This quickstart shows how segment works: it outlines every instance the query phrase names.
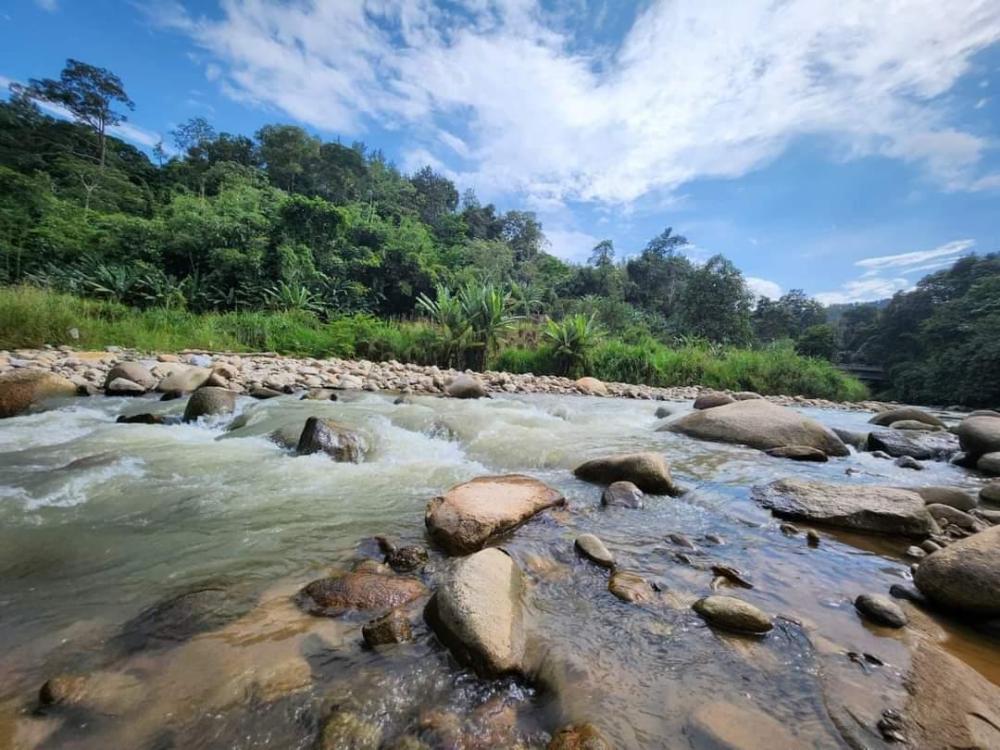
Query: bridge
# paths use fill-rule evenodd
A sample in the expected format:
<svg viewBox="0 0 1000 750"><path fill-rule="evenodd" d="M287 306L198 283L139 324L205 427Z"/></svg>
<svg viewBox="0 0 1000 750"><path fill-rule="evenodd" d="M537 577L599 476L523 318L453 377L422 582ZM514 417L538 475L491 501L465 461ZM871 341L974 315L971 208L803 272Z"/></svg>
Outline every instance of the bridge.
<svg viewBox="0 0 1000 750"><path fill-rule="evenodd" d="M868 385L878 386L885 382L886 378L884 368L880 365L852 363L843 363L836 365L838 369L855 377L859 380Z"/></svg>

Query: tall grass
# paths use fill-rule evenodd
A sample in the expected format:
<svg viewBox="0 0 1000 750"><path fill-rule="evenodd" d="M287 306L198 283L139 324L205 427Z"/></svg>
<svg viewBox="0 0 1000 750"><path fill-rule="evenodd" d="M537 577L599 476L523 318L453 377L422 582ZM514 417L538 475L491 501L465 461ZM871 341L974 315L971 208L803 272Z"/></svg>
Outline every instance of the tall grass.
<svg viewBox="0 0 1000 750"><path fill-rule="evenodd" d="M392 359L426 365L444 364L448 356L447 343L436 326L423 321L387 321L365 316L344 317L327 323L306 312L253 312L194 314L183 310L159 308L138 311L115 303L92 301L29 286L0 287L0 350L68 344L80 349L99 349L111 344L146 351L177 351L185 348L236 351L271 351L290 355L320 357L361 357L377 361ZM864 386L825 361L802 357L789 347L754 349L715 348L701 343L670 348L651 338L631 345L612 339L598 342L589 353L588 373L603 380L664 386L697 385L772 394L788 394L856 401L868 396ZM491 368L519 373L554 374L562 368L553 346L521 331L512 336L520 345L503 346L490 363Z"/></svg>

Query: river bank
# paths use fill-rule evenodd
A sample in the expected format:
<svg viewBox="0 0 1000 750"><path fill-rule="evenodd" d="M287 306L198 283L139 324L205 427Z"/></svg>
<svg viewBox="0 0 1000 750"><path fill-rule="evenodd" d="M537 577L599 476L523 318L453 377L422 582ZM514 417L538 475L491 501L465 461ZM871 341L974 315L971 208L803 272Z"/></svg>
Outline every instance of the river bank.
<svg viewBox="0 0 1000 750"><path fill-rule="evenodd" d="M66 347L0 351L0 375L20 369L41 369L69 379L85 394L104 391L111 370L121 362L139 362L157 381L141 384L136 394L150 390L173 391L172 383L189 384L182 392L207 384L257 396L314 389L384 391L402 394L448 395L448 385L460 377L473 378L485 394L523 394L586 395L662 401L689 401L707 393L722 392L736 399L762 397L755 393L722 391L701 386L655 387L648 385L597 381L593 378L572 379L558 376L489 371L480 373L391 361L378 363L366 360L298 358L269 353L239 353L186 350L176 353L150 353L111 347L104 351L79 351ZM879 401L841 402L792 394L764 396L763 398L779 405L880 412L888 406ZM164 386L160 385L167 376L175 376Z"/></svg>

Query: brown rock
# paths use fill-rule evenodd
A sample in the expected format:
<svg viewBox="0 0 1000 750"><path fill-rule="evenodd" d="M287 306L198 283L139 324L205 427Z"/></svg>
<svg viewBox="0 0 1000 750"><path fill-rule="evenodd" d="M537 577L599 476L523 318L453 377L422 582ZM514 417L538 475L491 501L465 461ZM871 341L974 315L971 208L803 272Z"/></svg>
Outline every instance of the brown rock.
<svg viewBox="0 0 1000 750"><path fill-rule="evenodd" d="M130 361L116 363L109 371L103 384L106 390L115 380L120 378L136 384L141 387L143 391L148 391L156 387L158 381L148 368L138 362Z"/></svg>
<svg viewBox="0 0 1000 750"><path fill-rule="evenodd" d="M596 726L590 723L583 723L566 726L557 731L547 746L547 750L614 750L610 742Z"/></svg>
<svg viewBox="0 0 1000 750"><path fill-rule="evenodd" d="M365 643L370 647L408 642L413 640L412 628L409 619L397 608L388 613L367 623L362 629L362 633Z"/></svg>
<svg viewBox="0 0 1000 750"><path fill-rule="evenodd" d="M49 398L75 396L78 388L72 381L44 370L19 369L0 376L0 418L11 417L25 412Z"/></svg>
<svg viewBox="0 0 1000 750"><path fill-rule="evenodd" d="M643 603L652 601L654 592L650 584L641 576L633 572L621 570L615 570L609 579L608 590L621 600L631 603Z"/></svg>
<svg viewBox="0 0 1000 750"><path fill-rule="evenodd" d="M967 614L989 617L1000 615L1000 526L995 526L955 542L927 556L916 569L913 580L921 592L937 606Z"/></svg>
<svg viewBox="0 0 1000 750"><path fill-rule="evenodd" d="M719 392L709 392L703 394L696 398L693 404L693 408L697 410L702 410L716 407L732 403L737 400L725 393Z"/></svg>
<svg viewBox="0 0 1000 750"><path fill-rule="evenodd" d="M735 631L759 634L770 631L773 626L770 616L766 614L758 608L738 598L728 596L714 595L697 600L692 608L707 621L712 625Z"/></svg>
<svg viewBox="0 0 1000 750"><path fill-rule="evenodd" d="M869 421L872 424L883 426L891 426L894 422L907 421L916 421L933 427L944 428L945 426L944 422L925 411L916 407L900 407L881 412L873 416Z"/></svg>
<svg viewBox="0 0 1000 750"><path fill-rule="evenodd" d="M610 484L621 481L629 481L644 492L655 494L679 495L682 491L673 482L668 463L662 455L654 452L624 454L589 460L574 468L574 475L583 480L603 484Z"/></svg>
<svg viewBox="0 0 1000 750"><path fill-rule="evenodd" d="M432 539L452 554L465 554L480 549L496 538L515 529L543 510L566 503L564 497L556 490L533 478L523 475L482 476L451 488L442 496L432 499L428 504L425 515L425 522Z"/></svg>
<svg viewBox="0 0 1000 750"><path fill-rule="evenodd" d="M427 588L418 579L368 572L352 571L347 573L313 581L302 589L297 596L297 602L302 609L314 615L336 616L348 610L386 610L394 608L427 594Z"/></svg>
<svg viewBox="0 0 1000 750"><path fill-rule="evenodd" d="M361 462L368 451L368 441L363 435L331 419L310 416L307 420L299 438L296 450L299 455L305 455L322 452L339 462Z"/></svg>
<svg viewBox="0 0 1000 750"><path fill-rule="evenodd" d="M828 461L827 455L821 450L807 446L795 445L790 446L783 446L766 450L765 452L772 457L784 458L799 461L822 462Z"/></svg>
<svg viewBox="0 0 1000 750"><path fill-rule="evenodd" d="M689 722L689 734L697 740L695 746L724 750L800 750L807 745L793 736L784 725L754 707L746 707L720 701L703 704L692 716Z"/></svg>
<svg viewBox="0 0 1000 750"><path fill-rule="evenodd" d="M588 395L603 396L609 395L606 385L599 379L591 377L583 377L576 380L574 384L578 390Z"/></svg>

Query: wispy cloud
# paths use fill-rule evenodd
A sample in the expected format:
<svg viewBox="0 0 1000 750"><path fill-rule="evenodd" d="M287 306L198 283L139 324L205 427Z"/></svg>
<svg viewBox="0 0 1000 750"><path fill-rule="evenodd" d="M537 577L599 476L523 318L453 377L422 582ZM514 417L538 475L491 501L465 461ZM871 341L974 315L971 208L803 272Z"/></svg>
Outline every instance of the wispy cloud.
<svg viewBox="0 0 1000 750"><path fill-rule="evenodd" d="M58 8L58 0L35 0L35 4L39 7L47 12L55 12Z"/></svg>
<svg viewBox="0 0 1000 750"><path fill-rule="evenodd" d="M646 6L616 48L599 53L581 42L571 12L530 0L467 0L445 5L397 0L281 4L247 0L226 0L220 17L196 17L174 1L153 5L156 21L193 38L205 52L207 70L232 97L270 106L319 129L361 135L373 124L407 131L408 151L424 150L486 192L523 192L540 199L600 201L617 205L703 177L739 177L775 158L796 136L817 134L834 138L853 156L878 154L920 165L947 190L994 189L994 182L979 173L986 140L957 126L942 96L970 69L972 56L1000 38L1000 4L989 0L902 0L895 2L801 0L707 3L700 0L659 0ZM464 152L438 133L443 120L464 145Z"/></svg>
<svg viewBox="0 0 1000 750"><path fill-rule="evenodd" d="M974 247L975 242L970 239L952 241L931 249L862 259L853 264L866 271L860 277L846 283L838 290L814 295L817 300L824 304L872 301L887 298L900 291L907 291L915 286L916 279L912 278L912 274L921 273L949 266Z"/></svg>

